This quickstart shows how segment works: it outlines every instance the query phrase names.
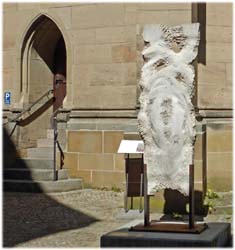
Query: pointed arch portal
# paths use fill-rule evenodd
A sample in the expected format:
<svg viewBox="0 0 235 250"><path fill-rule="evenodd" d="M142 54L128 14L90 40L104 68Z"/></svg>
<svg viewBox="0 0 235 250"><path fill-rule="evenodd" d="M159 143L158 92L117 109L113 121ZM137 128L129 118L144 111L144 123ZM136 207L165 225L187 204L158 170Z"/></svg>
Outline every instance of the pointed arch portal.
<svg viewBox="0 0 235 250"><path fill-rule="evenodd" d="M26 95L27 95L28 103L32 103L48 90L52 88L54 89L54 95L55 99L53 107L54 111L62 105L66 92L66 45L62 33L54 21L45 15L41 15L34 21L26 33L21 48L21 92Z"/></svg>

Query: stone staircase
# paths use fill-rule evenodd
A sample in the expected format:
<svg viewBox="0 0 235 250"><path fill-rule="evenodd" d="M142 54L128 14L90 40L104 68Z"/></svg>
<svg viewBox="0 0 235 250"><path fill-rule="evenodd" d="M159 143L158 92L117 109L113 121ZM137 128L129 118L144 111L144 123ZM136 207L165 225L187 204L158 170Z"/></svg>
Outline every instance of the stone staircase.
<svg viewBox="0 0 235 250"><path fill-rule="evenodd" d="M62 192L76 190L81 189L83 185L82 179L70 179L68 175L68 171L64 165L62 170L58 170L58 180L53 182L53 130L47 130L47 138L37 140L37 147L27 149L27 158L18 159L12 164L6 168L4 168L4 191L21 192Z"/></svg>

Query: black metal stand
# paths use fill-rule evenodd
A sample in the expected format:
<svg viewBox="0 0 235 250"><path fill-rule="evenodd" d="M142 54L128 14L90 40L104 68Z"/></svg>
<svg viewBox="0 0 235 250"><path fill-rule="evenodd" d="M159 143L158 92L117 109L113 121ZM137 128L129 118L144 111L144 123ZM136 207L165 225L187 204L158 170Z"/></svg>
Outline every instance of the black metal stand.
<svg viewBox="0 0 235 250"><path fill-rule="evenodd" d="M53 120L54 136L54 141L53 156L54 161L53 162L53 168L54 176L53 180L56 181L58 180L58 173L56 167L56 143L58 134L57 129L57 120L56 116L57 115L53 116Z"/></svg>
<svg viewBox="0 0 235 250"><path fill-rule="evenodd" d="M195 207L194 200L195 202L194 195L194 166L195 165L191 164L189 166L189 229L193 229L195 226Z"/></svg>
<svg viewBox="0 0 235 250"><path fill-rule="evenodd" d="M129 178L128 180L129 174L128 175L129 171L129 154L127 154L126 169L125 168L126 174L126 187L124 197L124 208L125 212L128 212L129 211L128 206L128 186Z"/></svg>
<svg viewBox="0 0 235 250"><path fill-rule="evenodd" d="M147 166L148 165L144 164L144 224L140 224L130 228L129 230L132 231L139 231L160 232L164 232L187 233L194 233L198 234L205 230L208 227L207 224L195 224L195 215L194 192L194 165L192 164L189 165L189 220L188 224L189 225L180 223L181 224L173 223L163 223L159 221L150 221L149 197L148 193L147 184L148 183L147 178Z"/></svg>
<svg viewBox="0 0 235 250"><path fill-rule="evenodd" d="M149 200L147 184L147 166L148 165L144 164L144 225L145 227L150 225L150 215L149 204Z"/></svg>

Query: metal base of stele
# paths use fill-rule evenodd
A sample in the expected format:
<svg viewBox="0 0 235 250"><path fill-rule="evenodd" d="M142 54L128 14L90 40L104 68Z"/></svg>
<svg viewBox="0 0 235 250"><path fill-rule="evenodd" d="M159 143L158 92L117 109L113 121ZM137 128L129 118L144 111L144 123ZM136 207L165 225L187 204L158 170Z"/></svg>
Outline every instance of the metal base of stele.
<svg viewBox="0 0 235 250"><path fill-rule="evenodd" d="M129 227L129 231L133 231L152 232L163 232L168 233L166 232L173 233L186 233L199 234L209 227L207 225L206 223L196 223L195 222L194 227L190 228L188 223L181 223L169 222L165 222L157 220L152 220L149 225L146 226L142 223L137 225L130 228Z"/></svg>

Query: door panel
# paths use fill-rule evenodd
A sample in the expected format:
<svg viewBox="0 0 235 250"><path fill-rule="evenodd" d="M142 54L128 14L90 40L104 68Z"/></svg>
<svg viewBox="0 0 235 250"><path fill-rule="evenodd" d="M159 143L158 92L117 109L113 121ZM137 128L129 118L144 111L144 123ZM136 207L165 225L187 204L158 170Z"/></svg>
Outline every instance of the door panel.
<svg viewBox="0 0 235 250"><path fill-rule="evenodd" d="M66 51L65 46L64 39L61 37L58 42L55 50L54 59L54 82L53 86L54 90L54 98L55 98L53 110L55 111L62 106L64 98L66 95Z"/></svg>
<svg viewBox="0 0 235 250"><path fill-rule="evenodd" d="M54 91L54 102L53 111L55 111L60 107L62 106L64 98L66 95L66 79L64 75L60 74L56 74L54 77L54 87L53 85Z"/></svg>

